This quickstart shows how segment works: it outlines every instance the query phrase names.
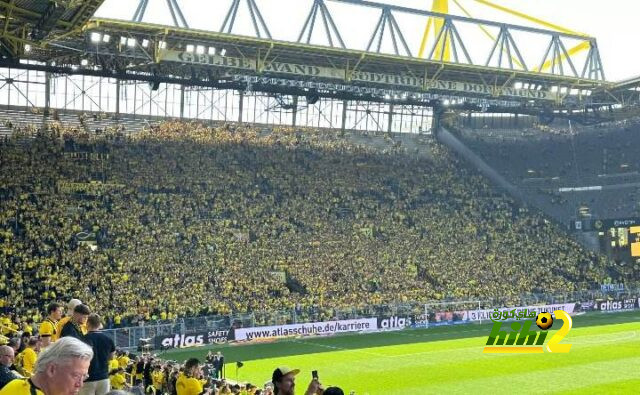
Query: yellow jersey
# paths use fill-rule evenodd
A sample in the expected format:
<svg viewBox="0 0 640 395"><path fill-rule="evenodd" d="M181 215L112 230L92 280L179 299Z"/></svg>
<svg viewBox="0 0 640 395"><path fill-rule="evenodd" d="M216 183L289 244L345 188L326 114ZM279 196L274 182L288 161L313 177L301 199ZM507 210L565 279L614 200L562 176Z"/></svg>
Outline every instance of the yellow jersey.
<svg viewBox="0 0 640 395"><path fill-rule="evenodd" d="M51 342L55 342L59 337L59 333L56 326L57 322L50 320L52 319L46 318L40 325L39 329L39 333L40 337L51 337Z"/></svg>
<svg viewBox="0 0 640 395"><path fill-rule="evenodd" d="M32 395L32 386L36 395L45 395L43 391L36 387L30 380L26 379L17 379L13 380L4 386L0 391L0 395Z"/></svg>
<svg viewBox="0 0 640 395"><path fill-rule="evenodd" d="M126 368L128 365L130 360L128 356L124 355L118 358L119 366L119 367L124 368Z"/></svg>
<svg viewBox="0 0 640 395"><path fill-rule="evenodd" d="M125 388L126 380L125 375L121 373L117 373L110 376L110 381L112 389L120 390Z"/></svg>
<svg viewBox="0 0 640 395"><path fill-rule="evenodd" d="M23 333L29 333L32 337L34 334L33 327L28 324L24 324L23 327Z"/></svg>
<svg viewBox="0 0 640 395"><path fill-rule="evenodd" d="M111 372L114 370L119 368L120 367L118 359L114 358L109 361L108 368L109 372Z"/></svg>
<svg viewBox="0 0 640 395"><path fill-rule="evenodd" d="M153 386L157 391L161 391L164 381L164 373L161 371L154 371L152 374L152 380Z"/></svg>
<svg viewBox="0 0 640 395"><path fill-rule="evenodd" d="M28 347L23 350L22 355L22 366L23 370L29 378L33 373L34 369L37 358L37 353L31 348Z"/></svg>
<svg viewBox="0 0 640 395"><path fill-rule="evenodd" d="M198 395L203 392L203 383L195 378L188 377L181 372L176 382L177 395Z"/></svg>

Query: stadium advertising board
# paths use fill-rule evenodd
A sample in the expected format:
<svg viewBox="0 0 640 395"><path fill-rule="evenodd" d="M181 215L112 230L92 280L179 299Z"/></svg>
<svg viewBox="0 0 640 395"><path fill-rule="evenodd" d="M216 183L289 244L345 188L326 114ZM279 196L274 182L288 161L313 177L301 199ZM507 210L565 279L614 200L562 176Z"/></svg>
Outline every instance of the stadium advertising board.
<svg viewBox="0 0 640 395"><path fill-rule="evenodd" d="M252 58L237 58L228 56L212 55L172 50L162 50L159 57L162 61L208 65L232 70L249 71L259 74L263 73L292 75L303 77L323 78L343 81L362 82L385 85L409 87L427 90L439 90L490 96L506 96L530 99L557 100L556 94L547 90L518 89L511 87L494 86L482 83L473 83L439 80L412 75L380 73L319 66L270 61L265 63Z"/></svg>
<svg viewBox="0 0 640 395"><path fill-rule="evenodd" d="M507 319L516 319L524 313L529 313L533 312L536 314L543 312L553 312L558 310L562 310L569 314L573 314L576 303L566 303L564 304L555 304L532 306L509 308L474 310L468 310L464 313L463 320L468 321L490 320L494 315L496 313L500 313L501 316L507 315Z"/></svg>
<svg viewBox="0 0 640 395"><path fill-rule="evenodd" d="M625 227L640 226L640 217L632 217L630 218L626 218L604 219L595 219L591 221L592 228L598 230L612 228Z"/></svg>
<svg viewBox="0 0 640 395"><path fill-rule="evenodd" d="M228 342L229 338L229 330L216 330L212 331L188 332L184 334L161 335L154 337L154 345L156 349L183 348L214 344L220 344Z"/></svg>
<svg viewBox="0 0 640 395"><path fill-rule="evenodd" d="M334 321L294 324L261 327L239 328L235 328L235 335L234 339L237 341L254 341L274 339L296 336L325 335L333 335L343 333L355 332L376 331L378 328L378 318L364 318L358 319Z"/></svg>
<svg viewBox="0 0 640 395"><path fill-rule="evenodd" d="M384 331L397 330L401 330L411 326L413 321L411 317L391 316L382 316L377 318L378 330Z"/></svg>
<svg viewBox="0 0 640 395"><path fill-rule="evenodd" d="M428 327L429 323L428 315L426 314L421 314L419 315L415 315L411 317L411 321L410 326L412 328L424 328Z"/></svg>
<svg viewBox="0 0 640 395"><path fill-rule="evenodd" d="M634 298L623 298L611 300L606 300L586 301L580 303L581 309L583 311L618 312L628 310L634 310L640 308L640 298L632 297Z"/></svg>

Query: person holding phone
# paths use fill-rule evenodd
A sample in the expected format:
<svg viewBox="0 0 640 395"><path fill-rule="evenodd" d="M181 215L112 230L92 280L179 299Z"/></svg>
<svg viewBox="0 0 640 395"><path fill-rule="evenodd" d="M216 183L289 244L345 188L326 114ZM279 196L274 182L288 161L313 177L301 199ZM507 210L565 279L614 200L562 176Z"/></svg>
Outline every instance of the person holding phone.
<svg viewBox="0 0 640 395"><path fill-rule="evenodd" d="M274 370L272 377L272 382L274 386L274 395L295 395L295 376L301 371L298 369L291 369L285 365ZM322 386L317 376L317 371L313 371L316 373L312 375L312 379L304 395L320 395L324 392Z"/></svg>
<svg viewBox="0 0 640 395"><path fill-rule="evenodd" d="M207 395L211 394L211 388L204 389L204 386L202 380L202 371L199 360L196 358L190 358L185 362L184 371L180 373L177 379L176 384L177 395Z"/></svg>

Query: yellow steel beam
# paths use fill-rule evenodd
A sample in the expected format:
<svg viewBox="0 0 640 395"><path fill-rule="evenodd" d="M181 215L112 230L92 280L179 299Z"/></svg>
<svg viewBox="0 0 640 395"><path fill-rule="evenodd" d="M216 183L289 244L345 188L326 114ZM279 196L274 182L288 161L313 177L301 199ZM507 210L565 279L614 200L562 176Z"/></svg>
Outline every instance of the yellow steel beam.
<svg viewBox="0 0 640 395"><path fill-rule="evenodd" d="M586 34L574 31L564 27L554 24L532 16L511 9L491 2L487 0L475 0L476 2L512 15L516 16L545 27L561 32L569 34L578 35L588 37Z"/></svg>
<svg viewBox="0 0 640 395"><path fill-rule="evenodd" d="M428 17L428 19L423 36L420 47L418 55L419 58L422 58L424 56L424 52L428 39L429 34L432 24L433 19L432 17Z"/></svg>
<svg viewBox="0 0 640 395"><path fill-rule="evenodd" d="M496 37L491 34L485 27L484 25L480 24L478 24L478 26L485 35L489 37L492 41L496 42ZM453 0L456 5L461 9L466 16L472 18L472 15L460 4L458 0ZM512 61L518 65L521 69L524 69L524 67L515 56L511 55ZM503 50L504 53L507 50Z"/></svg>
<svg viewBox="0 0 640 395"><path fill-rule="evenodd" d="M434 29L434 34L439 35L440 37L439 42L435 44L436 46L436 50L434 54L434 59L441 59L441 57L443 61L450 61L450 41L447 36L443 30L445 21L441 18L435 18ZM440 13L444 14L448 14L449 10L449 4L448 0L433 0L432 8L432 12ZM440 35L440 33L441 32L444 34Z"/></svg>
<svg viewBox="0 0 640 395"><path fill-rule="evenodd" d="M588 35L563 27L503 6L494 3L487 0L475 0L476 2L501 11L560 32L588 37ZM431 26L432 18L429 18L423 37L419 53L419 57L423 57ZM566 56L564 54L558 59L551 59L546 61L542 67L537 67L532 71L541 72L548 70L552 65L565 60ZM434 0L432 11L437 12L448 13L448 4L443 4L449 0ZM582 51L589 49L589 42L585 41L566 51L570 57ZM483 25L479 24L478 26L486 36L495 42L496 38ZM460 8L467 17L473 17L462 5L458 0L453 0L456 5ZM438 45L435 58L438 59L441 52L442 44ZM517 58L512 55L512 59L520 68L524 68ZM440 32L436 24L435 33ZM450 52L446 48L445 51Z"/></svg>
<svg viewBox="0 0 640 395"><path fill-rule="evenodd" d="M431 30L433 24L433 28L434 38L438 40L438 42L434 44L436 49L432 58L440 60L441 55L444 61L450 61L450 43L445 34L442 34L439 39L438 37L444 26L444 21L442 18L428 17L423 36L418 55L418 57L423 57ZM448 6L448 0L433 0L432 8L431 11L437 13L448 14L449 7Z"/></svg>
<svg viewBox="0 0 640 395"><path fill-rule="evenodd" d="M554 58L546 61L541 68L537 67L532 70L535 71L540 71L538 72L544 71L550 68L553 64L557 64L562 62L568 57L563 54L558 58L560 59ZM568 55L571 56L576 54L582 51L590 49L590 43L587 41L585 41L567 50Z"/></svg>

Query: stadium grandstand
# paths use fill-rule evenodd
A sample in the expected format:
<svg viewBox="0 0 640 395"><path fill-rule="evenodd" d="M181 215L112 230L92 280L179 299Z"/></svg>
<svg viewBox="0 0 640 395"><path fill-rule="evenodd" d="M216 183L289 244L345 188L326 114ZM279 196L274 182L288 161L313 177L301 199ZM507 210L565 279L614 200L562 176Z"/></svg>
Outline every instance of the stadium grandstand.
<svg viewBox="0 0 640 395"><path fill-rule="evenodd" d="M105 395L109 388L139 394L407 394L487 392L507 374L511 393L546 375L568 378L567 383L540 384L542 392L635 393L639 380L623 372L638 371L640 283L640 78L608 81L597 39L487 0L433 0L415 9L395 2L344 0L277 0L228 0L215 7L185 0L111 0L0 0L0 395L77 393ZM535 359L535 376L528 371L532 356L492 359L482 352L495 315L524 310L544 332L538 317L555 311L552 320L576 325L570 362ZM472 4L501 14L499 21L474 17ZM588 366L617 373L579 380ZM361 18L359 29L352 29L354 14Z"/></svg>

